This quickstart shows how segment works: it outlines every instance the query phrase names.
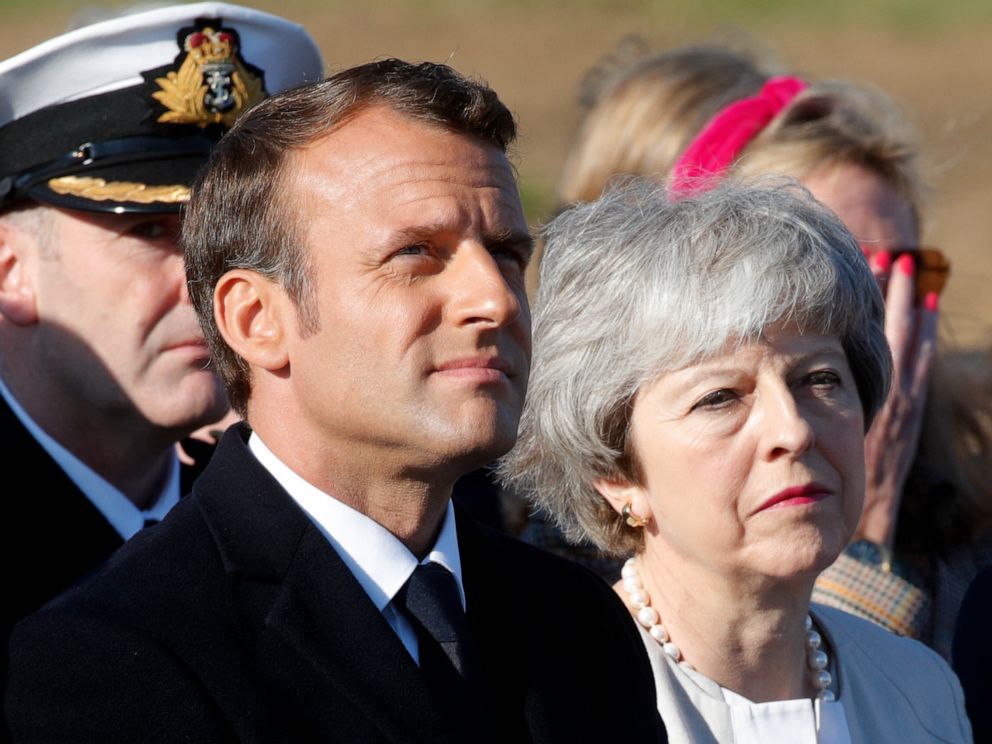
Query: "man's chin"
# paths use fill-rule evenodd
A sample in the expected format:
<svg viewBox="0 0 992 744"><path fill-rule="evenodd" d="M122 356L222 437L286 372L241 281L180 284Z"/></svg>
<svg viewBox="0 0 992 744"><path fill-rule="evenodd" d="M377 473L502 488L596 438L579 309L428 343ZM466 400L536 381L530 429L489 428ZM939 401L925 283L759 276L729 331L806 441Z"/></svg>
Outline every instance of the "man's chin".
<svg viewBox="0 0 992 744"><path fill-rule="evenodd" d="M179 396L163 397L153 406L146 407L145 416L151 425L161 429L167 429L173 432L176 440L183 438L198 430L223 422L225 429L230 422L225 420L229 411L229 405L225 394L217 387L207 385L199 390L185 390L185 395Z"/></svg>
<svg viewBox="0 0 992 744"><path fill-rule="evenodd" d="M476 429L468 436L463 437L459 442L452 442L452 459L464 473L483 467L493 462L511 450L516 441L516 426L511 428L505 427L493 428L480 430Z"/></svg>

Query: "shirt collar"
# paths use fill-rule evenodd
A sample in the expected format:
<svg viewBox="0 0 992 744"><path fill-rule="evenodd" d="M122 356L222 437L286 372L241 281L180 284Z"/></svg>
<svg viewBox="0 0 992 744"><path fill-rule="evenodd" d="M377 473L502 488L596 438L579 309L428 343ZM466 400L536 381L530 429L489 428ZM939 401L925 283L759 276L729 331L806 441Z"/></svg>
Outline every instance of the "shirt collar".
<svg viewBox="0 0 992 744"><path fill-rule="evenodd" d="M369 517L310 484L287 466L268 448L254 431L249 438L248 446L258 460L290 495L335 549L379 611L383 610L406 582L418 564L417 559L402 542L384 527ZM435 562L445 567L455 577L463 607L465 601L454 511L449 501L440 531L433 548L421 563Z"/></svg>
<svg viewBox="0 0 992 744"><path fill-rule="evenodd" d="M142 529L146 519L160 520L178 502L180 495L180 464L176 455L172 454L167 480L159 496L149 509L141 511L124 494L49 435L36 423L14 397L4 383L0 379L0 394L17 418L42 448L56 463L125 541Z"/></svg>

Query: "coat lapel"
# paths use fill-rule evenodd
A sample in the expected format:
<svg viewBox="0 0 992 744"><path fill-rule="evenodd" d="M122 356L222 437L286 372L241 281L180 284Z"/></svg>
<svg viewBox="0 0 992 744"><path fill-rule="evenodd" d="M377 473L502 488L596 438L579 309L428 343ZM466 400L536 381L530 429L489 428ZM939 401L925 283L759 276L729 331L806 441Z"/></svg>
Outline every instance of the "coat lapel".
<svg viewBox="0 0 992 744"><path fill-rule="evenodd" d="M59 548L66 556L73 554L73 562L90 561L91 554L101 561L123 543L122 539L74 483L23 426L2 398L0 398L0 442L6 463L16 466L17 471L28 474L31 480L31 490L9 494L5 508L13 510L14 514L8 517L10 525L16 525L18 532L37 524L40 531L58 530L58 538L69 538L70 543L59 543Z"/></svg>
<svg viewBox="0 0 992 744"><path fill-rule="evenodd" d="M563 736L562 723L547 706L549 688L554 689L569 684L560 675L560 669L546 669L547 654L541 640L554 629L542 627L548 618L535 616L515 582L514 569L505 563L506 553L498 543L501 538L483 529L463 510L456 507L459 542L465 588L467 613L490 690L490 720L486 722L487 741L540 742L582 740L581 731L575 737Z"/></svg>
<svg viewBox="0 0 992 744"><path fill-rule="evenodd" d="M0 397L0 444L6 461L30 479L30 489L7 489L0 537L6 570L11 572L5 583L12 598L2 615L17 620L35 610L94 569L123 544L123 540L102 515L19 421L4 401Z"/></svg>

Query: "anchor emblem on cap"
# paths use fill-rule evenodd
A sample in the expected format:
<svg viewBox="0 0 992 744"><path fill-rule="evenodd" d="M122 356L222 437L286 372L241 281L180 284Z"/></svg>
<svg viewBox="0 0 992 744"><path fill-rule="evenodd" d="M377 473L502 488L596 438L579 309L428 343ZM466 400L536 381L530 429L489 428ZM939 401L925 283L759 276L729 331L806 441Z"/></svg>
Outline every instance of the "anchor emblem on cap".
<svg viewBox="0 0 992 744"><path fill-rule="evenodd" d="M238 36L233 30L224 28L218 24L217 28L207 25L194 29L185 29L180 34L182 52L177 59L178 69L154 80L160 89L151 95L167 109L156 120L162 123L191 124L203 128L211 124L221 124L229 128L242 112L266 97L263 80L247 68L239 54Z"/></svg>

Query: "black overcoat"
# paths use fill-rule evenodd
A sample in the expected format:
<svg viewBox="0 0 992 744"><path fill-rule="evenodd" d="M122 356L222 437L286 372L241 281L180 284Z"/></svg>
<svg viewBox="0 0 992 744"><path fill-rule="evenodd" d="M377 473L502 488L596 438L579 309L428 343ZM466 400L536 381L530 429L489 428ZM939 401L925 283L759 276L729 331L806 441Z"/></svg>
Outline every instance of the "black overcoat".
<svg viewBox="0 0 992 744"><path fill-rule="evenodd" d="M466 739L452 733L424 685L417 666L334 549L247 448L247 427L230 429L194 489L163 522L132 539L95 576L18 626L14 633L6 711L15 741L170 742L445 742ZM479 526L458 509L456 519L468 616L491 695L470 740L510 742L664 742L649 664L636 628L612 589L588 571Z"/></svg>

